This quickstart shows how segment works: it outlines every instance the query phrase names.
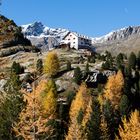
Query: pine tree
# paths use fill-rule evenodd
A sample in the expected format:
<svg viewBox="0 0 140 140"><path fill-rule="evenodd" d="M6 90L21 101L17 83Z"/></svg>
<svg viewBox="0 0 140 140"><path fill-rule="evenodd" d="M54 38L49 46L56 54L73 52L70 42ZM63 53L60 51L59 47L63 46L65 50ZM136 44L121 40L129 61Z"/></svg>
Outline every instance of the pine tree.
<svg viewBox="0 0 140 140"><path fill-rule="evenodd" d="M14 72L16 74L20 74L24 72L24 67L23 67L18 63L17 63L14 61L11 67L11 72Z"/></svg>
<svg viewBox="0 0 140 140"><path fill-rule="evenodd" d="M109 60L106 60L102 65L102 69L106 70L110 69L110 64Z"/></svg>
<svg viewBox="0 0 140 140"><path fill-rule="evenodd" d="M130 54L128 63L130 68L135 69L136 65L136 56L132 51L131 54Z"/></svg>
<svg viewBox="0 0 140 140"><path fill-rule="evenodd" d="M137 64L139 71L140 69L140 52L139 50L137 57Z"/></svg>
<svg viewBox="0 0 140 140"><path fill-rule="evenodd" d="M114 123L116 123L114 117L114 110L109 100L106 100L103 106L103 111L102 112L105 118L105 120L107 123L109 133L111 138L113 139L114 137L114 133L116 128L116 124Z"/></svg>
<svg viewBox="0 0 140 140"><path fill-rule="evenodd" d="M99 102L97 100L93 99L91 109L92 107L92 110L90 114L90 116L86 124L85 130L84 134L85 133L87 139L90 140L99 140L100 138L101 133L100 132L100 117L101 115Z"/></svg>
<svg viewBox="0 0 140 140"><path fill-rule="evenodd" d="M85 73L88 73L89 71L89 64L87 62L85 69Z"/></svg>
<svg viewBox="0 0 140 140"><path fill-rule="evenodd" d="M126 67L125 66L124 71L125 77L129 77L130 78L132 74L132 71L130 66Z"/></svg>
<svg viewBox="0 0 140 140"><path fill-rule="evenodd" d="M138 83L139 84L140 75L138 70L135 71L134 81L136 85L137 89L139 89Z"/></svg>
<svg viewBox="0 0 140 140"><path fill-rule="evenodd" d="M124 67L123 63L124 55L121 53L119 53L116 58L116 61L117 69L122 71L123 73L124 71Z"/></svg>
<svg viewBox="0 0 140 140"><path fill-rule="evenodd" d="M47 55L44 65L44 72L50 77L51 77L55 76L58 72L60 67L59 62L59 60L57 54L54 52L49 52Z"/></svg>
<svg viewBox="0 0 140 140"><path fill-rule="evenodd" d="M76 67L74 70L74 81L78 84L82 83L81 82L81 71L79 67Z"/></svg>
<svg viewBox="0 0 140 140"><path fill-rule="evenodd" d="M123 125L122 127L120 124L119 128L119 132L120 138L117 136L116 135L116 140L119 140L121 138L123 140L139 140L140 138L140 112L137 110L135 110L135 111L131 113L129 121L128 122L126 118L124 118L122 119Z"/></svg>
<svg viewBox="0 0 140 140"><path fill-rule="evenodd" d="M21 92L20 91L19 79L17 75L14 73L12 73L9 80L7 82L5 86L5 92L3 98L1 95L0 102L0 139L3 140L5 139L10 140L16 139L13 131L12 127L17 120L18 120L18 116L21 111L24 107L25 106L25 102L23 100L23 96Z"/></svg>
<svg viewBox="0 0 140 140"><path fill-rule="evenodd" d="M123 60L124 57L122 53L119 53L116 58L117 63L118 62L121 62L122 64Z"/></svg>
<svg viewBox="0 0 140 140"><path fill-rule="evenodd" d="M119 107L120 113L122 116L126 115L128 111L129 103L128 97L125 95L123 95L120 101Z"/></svg>

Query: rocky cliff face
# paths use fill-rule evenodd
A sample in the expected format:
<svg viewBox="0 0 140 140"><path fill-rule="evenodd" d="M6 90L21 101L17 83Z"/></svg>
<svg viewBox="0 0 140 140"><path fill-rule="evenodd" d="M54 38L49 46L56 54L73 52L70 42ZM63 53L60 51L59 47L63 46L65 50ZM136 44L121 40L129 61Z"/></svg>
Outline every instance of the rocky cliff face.
<svg viewBox="0 0 140 140"><path fill-rule="evenodd" d="M57 46L62 39L68 32L68 30L59 28L53 29L54 28L50 28L44 25L40 22L36 22L32 24L22 25L21 28L22 26L22 31L23 33L32 43L34 45L41 49L42 51L46 51L53 48L53 47Z"/></svg>
<svg viewBox="0 0 140 140"><path fill-rule="evenodd" d="M54 48L59 45L59 41L54 37L40 37L42 38L35 37L31 37L29 38L31 42L43 52L45 52Z"/></svg>
<svg viewBox="0 0 140 140"><path fill-rule="evenodd" d="M0 57L2 56L6 56L17 52L20 51L25 51L23 50L27 51L27 50L29 51L33 49L33 47L31 47L31 43L30 40L29 40L23 36L22 31L21 33L21 28L16 25L13 20L11 20L1 15L0 18ZM30 47L27 47L28 46Z"/></svg>
<svg viewBox="0 0 140 140"><path fill-rule="evenodd" d="M113 41L120 41L126 39L127 39L132 36L139 35L140 35L140 26L135 26L137 27L133 26L128 26L130 27L120 29L116 31L113 31L106 35L98 38L93 38L93 43L103 43Z"/></svg>
<svg viewBox="0 0 140 140"><path fill-rule="evenodd" d="M140 26L130 26L126 28L125 28L115 31L111 32L108 34L104 36L97 38L93 38L92 41L94 46L95 46L97 51L101 52L107 50L113 53L113 54L117 54L121 52L128 54L132 51L136 52L137 53L140 48Z"/></svg>

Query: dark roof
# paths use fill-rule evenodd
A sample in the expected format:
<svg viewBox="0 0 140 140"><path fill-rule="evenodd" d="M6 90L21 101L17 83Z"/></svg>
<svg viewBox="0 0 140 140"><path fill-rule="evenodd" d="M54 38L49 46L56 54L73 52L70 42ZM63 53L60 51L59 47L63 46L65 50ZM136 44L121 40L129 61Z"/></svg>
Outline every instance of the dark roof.
<svg viewBox="0 0 140 140"><path fill-rule="evenodd" d="M77 37L83 38L91 40L90 38L83 35L81 35L75 32L70 32L70 31L63 37L62 41L63 40L71 33L75 34Z"/></svg>
<svg viewBox="0 0 140 140"><path fill-rule="evenodd" d="M63 38L62 40L64 40L66 37L67 36L72 32L69 31Z"/></svg>

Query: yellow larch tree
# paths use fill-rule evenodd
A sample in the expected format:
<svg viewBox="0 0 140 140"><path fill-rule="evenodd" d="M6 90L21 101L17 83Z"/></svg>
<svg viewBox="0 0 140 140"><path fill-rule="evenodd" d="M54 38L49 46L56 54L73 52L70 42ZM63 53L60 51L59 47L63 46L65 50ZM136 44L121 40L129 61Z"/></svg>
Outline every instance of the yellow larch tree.
<svg viewBox="0 0 140 140"><path fill-rule="evenodd" d="M108 128L107 123L105 120L105 118L102 114L101 116L101 120L100 127L101 134L100 135L100 140L110 140L110 136Z"/></svg>
<svg viewBox="0 0 140 140"><path fill-rule="evenodd" d="M49 52L48 53L44 63L44 72L48 75L46 76L51 77L57 74L59 70L60 66L59 64L59 60L57 55L58 54L53 51L51 51Z"/></svg>
<svg viewBox="0 0 140 140"><path fill-rule="evenodd" d="M84 104L83 93L87 91L85 90L87 90L85 85L83 85L85 84L81 85L78 92L77 93L75 98L72 102L70 109L70 112L69 115L70 113L70 117L71 121L75 116L78 116L79 110L84 108Z"/></svg>
<svg viewBox="0 0 140 140"><path fill-rule="evenodd" d="M71 123L68 131L68 135L66 136L66 140L85 140L82 134L83 133L82 130L81 126L77 123L77 119L75 119L77 118L73 119L72 123Z"/></svg>
<svg viewBox="0 0 140 140"><path fill-rule="evenodd" d="M118 90L121 90L124 85L124 78L122 73L120 69L117 73L116 78L117 83L118 82L119 87L117 88L121 88Z"/></svg>
<svg viewBox="0 0 140 140"><path fill-rule="evenodd" d="M90 97L85 83L82 83L76 95L74 100L72 102L70 109L70 125L68 131L68 135L66 136L66 140L74 140L72 139L79 140L85 140L85 137L81 134L83 134L82 129L82 125L78 123L77 118L79 114L79 111L82 110L84 116L85 112L85 111L89 101L89 97Z"/></svg>
<svg viewBox="0 0 140 140"><path fill-rule="evenodd" d="M100 109L102 113L103 110L104 100L105 100L103 94L99 94L101 95L98 95L97 99L100 105Z"/></svg>
<svg viewBox="0 0 140 140"><path fill-rule="evenodd" d="M85 130L86 126L87 123L90 119L92 111L92 99L91 96L89 102L85 111L85 114L82 121L82 125Z"/></svg>
<svg viewBox="0 0 140 140"><path fill-rule="evenodd" d="M39 99L40 93L44 90L46 85L46 81L44 81L44 80L40 82L36 89L35 88L31 94L25 92L24 95L24 99L27 103L26 107L24 108L20 114L19 118L19 122L14 125L13 129L15 132L17 137L22 137L27 140L31 140L35 137L41 133L45 133L49 130L48 129L46 126L47 120L48 119L44 118L43 109L41 105L41 103Z"/></svg>
<svg viewBox="0 0 140 140"><path fill-rule="evenodd" d="M55 83L51 78L50 80L48 80L44 91L42 93L41 91L40 97L41 103L45 113L46 114L49 116L51 115L52 116L56 114L57 102L57 91Z"/></svg>
<svg viewBox="0 0 140 140"><path fill-rule="evenodd" d="M27 140L31 140L37 137L37 138L40 136L47 136L47 135L51 137L53 135L53 131L54 131L53 127L45 125L51 120L56 119L55 113L56 113L57 102L57 98L56 93L55 83L51 80L46 81L42 80L38 85L36 89L31 93L26 93L24 94L24 98L27 103L26 108L22 110L22 111L19 117L19 122L16 124L15 124L14 128L13 128L15 132L17 137L22 137Z"/></svg>
<svg viewBox="0 0 140 140"><path fill-rule="evenodd" d="M115 109L118 109L118 106L122 95L122 91L124 84L124 80L122 72L119 70L116 75L113 75L108 78L108 81L105 87L104 95L105 99L110 100L111 102L111 103Z"/></svg>
<svg viewBox="0 0 140 140"><path fill-rule="evenodd" d="M52 89L50 89L46 96L44 98L42 102L44 108L44 112L45 111L47 115L54 115L56 113L57 105L57 99L55 94Z"/></svg>
<svg viewBox="0 0 140 140"><path fill-rule="evenodd" d="M135 110L135 111L131 113L129 121L127 121L126 117L122 119L123 124L123 128L120 124L119 128L119 132L120 138L118 136L116 136L116 140L120 140L121 137L122 140L140 140L140 112L137 110Z"/></svg>
<svg viewBox="0 0 140 140"><path fill-rule="evenodd" d="M42 93L41 91L40 97L43 98L45 97L50 90L52 90L55 94L57 97L57 91L55 81L52 79L48 79L46 86L45 84L45 89ZM42 100L42 99L41 98L41 100Z"/></svg>

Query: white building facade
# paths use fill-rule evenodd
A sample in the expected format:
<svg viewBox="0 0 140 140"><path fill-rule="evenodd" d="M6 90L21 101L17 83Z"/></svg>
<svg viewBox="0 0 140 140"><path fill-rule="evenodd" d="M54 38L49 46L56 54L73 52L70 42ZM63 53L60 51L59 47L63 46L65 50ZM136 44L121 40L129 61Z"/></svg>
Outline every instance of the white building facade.
<svg viewBox="0 0 140 140"><path fill-rule="evenodd" d="M88 37L78 34L74 32L68 32L68 33L63 39L61 42L63 44L68 44L70 48L72 48L77 49L75 50L87 48L92 46L92 40Z"/></svg>

